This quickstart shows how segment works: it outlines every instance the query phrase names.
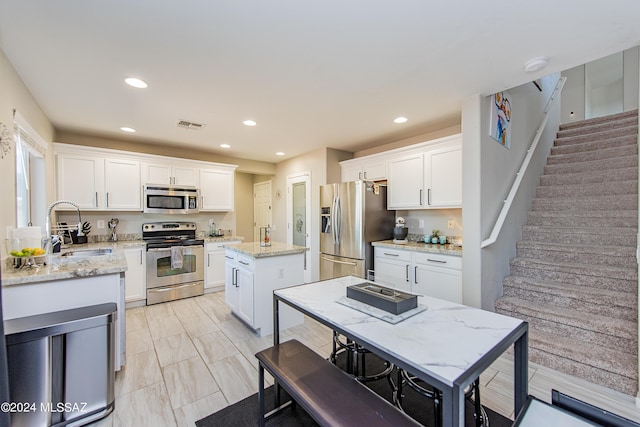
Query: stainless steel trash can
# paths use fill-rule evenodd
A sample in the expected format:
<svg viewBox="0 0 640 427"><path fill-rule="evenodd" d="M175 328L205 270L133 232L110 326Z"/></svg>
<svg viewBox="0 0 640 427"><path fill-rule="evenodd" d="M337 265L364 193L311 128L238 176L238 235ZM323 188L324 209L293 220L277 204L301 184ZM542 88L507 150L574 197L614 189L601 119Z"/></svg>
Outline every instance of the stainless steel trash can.
<svg viewBox="0 0 640 427"><path fill-rule="evenodd" d="M114 321L117 310L115 302L8 320L4 322L9 373L9 388L10 402L17 410L11 413L11 427L34 426L79 426L87 424L108 415L114 409L114 372L115 350Z"/></svg>

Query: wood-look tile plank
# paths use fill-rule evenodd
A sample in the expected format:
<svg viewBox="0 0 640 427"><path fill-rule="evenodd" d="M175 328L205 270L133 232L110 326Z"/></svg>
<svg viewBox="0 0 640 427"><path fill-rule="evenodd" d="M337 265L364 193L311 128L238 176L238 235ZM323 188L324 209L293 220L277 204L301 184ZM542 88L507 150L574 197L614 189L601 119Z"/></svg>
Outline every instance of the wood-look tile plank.
<svg viewBox="0 0 640 427"><path fill-rule="evenodd" d="M176 426L175 419L164 382L160 382L135 391L130 392L118 397L114 412L113 421L113 427L149 426L160 427L172 427Z"/></svg>
<svg viewBox="0 0 640 427"><path fill-rule="evenodd" d="M200 357L194 357L162 368L164 379L171 404L174 409L187 405L214 393L219 391L219 387L203 361Z"/></svg>
<svg viewBox="0 0 640 427"><path fill-rule="evenodd" d="M160 366L164 367L168 365L199 356L197 351L190 338L186 333L181 333L183 334L174 335L156 340L154 342L156 352Z"/></svg>
<svg viewBox="0 0 640 427"><path fill-rule="evenodd" d="M228 403L221 391L219 391L196 401L174 410L175 417L178 427L194 427L195 422L228 406Z"/></svg>
<svg viewBox="0 0 640 427"><path fill-rule="evenodd" d="M186 332L183 327L178 318L174 314L166 317L159 317L149 322L149 329L151 333L152 338L155 340L166 337Z"/></svg>

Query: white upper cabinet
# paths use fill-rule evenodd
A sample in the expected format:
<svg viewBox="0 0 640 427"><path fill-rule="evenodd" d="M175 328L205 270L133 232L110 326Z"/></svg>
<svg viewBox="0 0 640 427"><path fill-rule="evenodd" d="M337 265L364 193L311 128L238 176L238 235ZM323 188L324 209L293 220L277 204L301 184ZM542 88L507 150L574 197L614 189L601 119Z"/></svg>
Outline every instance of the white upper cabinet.
<svg viewBox="0 0 640 427"><path fill-rule="evenodd" d="M143 184L185 185L192 186L198 186L198 168L184 165L173 165L169 163L159 163L143 162L142 169Z"/></svg>
<svg viewBox="0 0 640 427"><path fill-rule="evenodd" d="M100 208L104 185L104 162L103 158L82 155L68 154L65 153L56 155L57 179L57 200L67 200L78 204L80 209L96 209ZM64 205L60 205L59 209L74 209L70 206Z"/></svg>
<svg viewBox="0 0 640 427"><path fill-rule="evenodd" d="M360 180L378 181L387 179L387 161L385 156L376 156L372 158L359 158L340 162L341 168L341 174L342 182L346 182Z"/></svg>
<svg viewBox="0 0 640 427"><path fill-rule="evenodd" d="M427 207L432 208L462 207L462 149L461 144L453 143L446 147L429 151L425 155L425 186L427 189Z"/></svg>
<svg viewBox="0 0 640 427"><path fill-rule="evenodd" d="M217 167L215 168L201 168L199 177L200 181L200 192L201 198L200 211L234 211L234 185L235 167Z"/></svg>
<svg viewBox="0 0 640 427"><path fill-rule="evenodd" d="M462 207L462 135L455 135L431 141L418 149L412 150L408 153L399 153L388 161L388 209L419 209L458 208Z"/></svg>
<svg viewBox="0 0 640 427"><path fill-rule="evenodd" d="M232 211L234 207L234 181L236 165L196 161L122 151L55 143L54 147L56 159L56 199L68 200L78 204L82 210L142 211L142 189L144 184L181 185L199 187L201 192L200 211ZM64 210L74 209L70 206L60 204L58 209Z"/></svg>
<svg viewBox="0 0 640 427"><path fill-rule="evenodd" d="M83 210L133 210L137 211L141 210L141 197L140 168L139 161L113 158L103 158L95 156L71 153L57 153L57 198L61 200L68 200L77 204ZM58 209L63 210L72 209L72 206L60 205Z"/></svg>
<svg viewBox="0 0 640 427"><path fill-rule="evenodd" d="M134 160L118 159L105 159L104 163L105 171L105 208L116 210L141 210L141 193L140 170L140 163Z"/></svg>
<svg viewBox="0 0 640 427"><path fill-rule="evenodd" d="M387 196L389 209L401 209L424 208L424 157L422 152L418 152L410 155L406 155L402 157L391 159L389 163L388 191Z"/></svg>

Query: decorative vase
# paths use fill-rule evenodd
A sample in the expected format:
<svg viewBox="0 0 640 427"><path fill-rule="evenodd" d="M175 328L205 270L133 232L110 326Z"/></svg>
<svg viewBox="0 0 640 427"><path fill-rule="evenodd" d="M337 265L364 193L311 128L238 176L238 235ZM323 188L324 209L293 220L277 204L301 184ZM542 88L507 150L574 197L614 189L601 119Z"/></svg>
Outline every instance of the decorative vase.
<svg viewBox="0 0 640 427"><path fill-rule="evenodd" d="M439 240L438 237L432 237L431 242L433 244L438 244Z"/></svg>

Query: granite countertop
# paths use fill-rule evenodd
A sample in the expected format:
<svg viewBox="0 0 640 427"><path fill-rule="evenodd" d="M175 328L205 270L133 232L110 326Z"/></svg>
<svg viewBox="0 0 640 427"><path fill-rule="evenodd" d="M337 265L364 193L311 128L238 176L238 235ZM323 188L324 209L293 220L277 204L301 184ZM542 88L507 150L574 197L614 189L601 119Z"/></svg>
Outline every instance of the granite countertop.
<svg viewBox="0 0 640 427"><path fill-rule="evenodd" d="M241 241L245 238L237 236L221 236L217 237L205 236L204 239L205 243L225 242L232 241Z"/></svg>
<svg viewBox="0 0 640 427"><path fill-rule="evenodd" d="M393 243L392 239L383 241L372 242L372 246L385 247L404 250L437 254L458 256L462 256L462 247L460 246L449 244L442 245L438 244L429 244L421 242L410 242L403 244Z"/></svg>
<svg viewBox="0 0 640 427"><path fill-rule="evenodd" d="M262 258L267 257L288 255L302 253L308 250L306 247L291 245L285 243L273 241L271 246L264 247L260 246L260 242L251 242L235 244L225 245L225 248L241 254L250 256L254 258Z"/></svg>
<svg viewBox="0 0 640 427"><path fill-rule="evenodd" d="M147 244L141 240L129 240L131 241L101 242L69 245L61 249L60 253L53 254L53 264L34 267L13 268L11 256L5 259L2 271L2 286L7 286L67 279L71 278L95 276L118 273L126 271L127 265L122 249L138 247L143 247ZM110 247L114 251L110 254L85 257L61 257L61 254L72 251L80 251L90 249L102 249Z"/></svg>

